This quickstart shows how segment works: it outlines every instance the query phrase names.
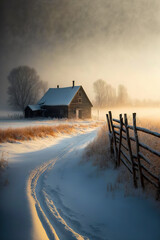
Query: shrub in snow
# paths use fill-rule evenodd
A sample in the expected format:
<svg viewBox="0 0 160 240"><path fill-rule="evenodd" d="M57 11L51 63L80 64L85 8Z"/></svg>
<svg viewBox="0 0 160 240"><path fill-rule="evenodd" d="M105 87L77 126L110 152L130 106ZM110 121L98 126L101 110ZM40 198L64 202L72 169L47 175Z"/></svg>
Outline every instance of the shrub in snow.
<svg viewBox="0 0 160 240"><path fill-rule="evenodd" d="M88 159L92 159L94 165L98 165L102 169L107 167L109 166L113 166L113 161L114 163L113 157L110 152L109 143L108 133L106 124L100 128L100 129L95 139L86 147L85 152L85 157L86 155Z"/></svg>

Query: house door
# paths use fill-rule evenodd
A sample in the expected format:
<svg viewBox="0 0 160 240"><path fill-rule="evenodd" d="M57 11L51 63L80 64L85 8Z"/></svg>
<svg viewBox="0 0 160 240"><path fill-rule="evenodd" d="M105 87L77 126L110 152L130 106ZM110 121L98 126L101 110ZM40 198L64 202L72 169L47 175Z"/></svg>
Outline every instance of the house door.
<svg viewBox="0 0 160 240"><path fill-rule="evenodd" d="M82 116L82 110L79 110L79 117L81 120Z"/></svg>
<svg viewBox="0 0 160 240"><path fill-rule="evenodd" d="M82 118L82 110L80 109L76 109L76 118Z"/></svg>

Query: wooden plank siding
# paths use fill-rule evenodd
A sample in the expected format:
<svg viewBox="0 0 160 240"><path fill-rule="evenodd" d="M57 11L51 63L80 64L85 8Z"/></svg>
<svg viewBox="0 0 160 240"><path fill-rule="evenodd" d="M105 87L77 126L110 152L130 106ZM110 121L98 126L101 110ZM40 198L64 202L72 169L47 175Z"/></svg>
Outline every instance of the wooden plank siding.
<svg viewBox="0 0 160 240"><path fill-rule="evenodd" d="M91 109L92 105L87 96L85 92L81 86L80 88L69 105L68 108L68 118L74 118L78 117L83 119L86 118L91 118ZM77 115L79 111L79 116L77 116Z"/></svg>

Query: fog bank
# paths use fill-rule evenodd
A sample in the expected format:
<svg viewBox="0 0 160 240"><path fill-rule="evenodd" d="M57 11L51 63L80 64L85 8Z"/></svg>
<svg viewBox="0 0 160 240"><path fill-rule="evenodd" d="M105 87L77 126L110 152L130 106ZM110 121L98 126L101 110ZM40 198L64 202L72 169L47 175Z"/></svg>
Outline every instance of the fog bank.
<svg viewBox="0 0 160 240"><path fill-rule="evenodd" d="M87 93L91 100L94 98L93 83L97 79L101 78L116 87L120 84L124 84L127 88L130 96L133 98L152 98L159 101L160 80L159 82L160 70L159 66L160 58L160 2L157 0L137 0L133 1L129 0L103 0L99 1L95 0L40 0L34 1L28 0L20 0L8 1L2 0L0 3L0 32L1 36L0 43L1 54L0 59L0 106L7 106L7 76L12 68L22 65L28 65L35 68L43 80L48 81L49 87L54 87L58 84L61 86L70 86L72 80L75 80L77 85L83 85Z"/></svg>

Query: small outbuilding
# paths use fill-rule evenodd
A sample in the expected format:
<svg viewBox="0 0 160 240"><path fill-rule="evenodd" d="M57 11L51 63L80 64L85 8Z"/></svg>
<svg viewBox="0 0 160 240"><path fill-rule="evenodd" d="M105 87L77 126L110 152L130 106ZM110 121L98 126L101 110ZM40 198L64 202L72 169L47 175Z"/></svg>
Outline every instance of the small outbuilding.
<svg viewBox="0 0 160 240"><path fill-rule="evenodd" d="M91 110L92 106L93 106L84 90L82 86L75 86L73 80L73 84L72 87L61 88L60 89L58 85L57 88L50 88L38 102L36 105L28 105L25 110L25 117L38 117L42 116L42 117L63 118L80 118L82 119L87 118L91 118Z"/></svg>
<svg viewBox="0 0 160 240"><path fill-rule="evenodd" d="M40 105L28 105L25 109L25 118L29 118L38 117L42 115L42 111Z"/></svg>

